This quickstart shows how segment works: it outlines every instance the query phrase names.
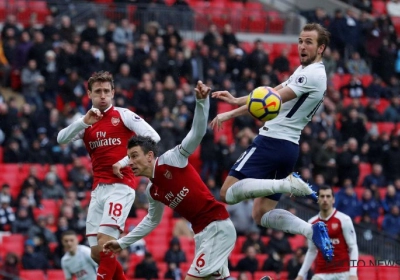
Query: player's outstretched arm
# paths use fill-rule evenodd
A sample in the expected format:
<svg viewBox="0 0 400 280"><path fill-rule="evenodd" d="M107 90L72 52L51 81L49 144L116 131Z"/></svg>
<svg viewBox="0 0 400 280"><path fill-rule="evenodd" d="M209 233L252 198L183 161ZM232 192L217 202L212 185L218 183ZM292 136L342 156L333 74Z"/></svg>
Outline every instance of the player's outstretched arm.
<svg viewBox="0 0 400 280"><path fill-rule="evenodd" d="M189 157L193 153L200 143L207 130L207 125L210 103L209 98L209 94L211 89L205 85L199 80L195 89L196 95L196 106L193 120L191 128L187 136L183 139L182 143L179 148L182 155Z"/></svg>
<svg viewBox="0 0 400 280"><path fill-rule="evenodd" d="M98 121L104 116L102 114L99 109L93 108L88 111L84 117L74 122L67 127L61 130L58 134L57 138L57 142L60 144L65 144L69 142L74 140L81 139L83 135L84 130Z"/></svg>
<svg viewBox="0 0 400 280"><path fill-rule="evenodd" d="M307 279L306 277L308 272L318 253L318 250L314 243L312 241L308 240L308 249L304 259L304 261L296 279L294 280L300 280Z"/></svg>
<svg viewBox="0 0 400 280"><path fill-rule="evenodd" d="M212 93L212 97L215 98L219 99L227 103L232 105L236 105L241 106L246 104L247 96L245 96L238 98L233 97L228 91L217 91Z"/></svg>
<svg viewBox="0 0 400 280"><path fill-rule="evenodd" d="M221 129L222 125L222 123L230 119L243 115L248 114L247 105L244 105L240 107L230 111L219 114L214 118L210 124L212 128L216 127L219 129Z"/></svg>
<svg viewBox="0 0 400 280"><path fill-rule="evenodd" d="M152 183L149 183L147 190L147 194L149 201L149 206L148 213L138 225L130 232L125 236L117 240L110 241L104 244L103 249L106 252L111 251L116 253L148 235L151 231L155 229L160 222L163 214L164 206L161 202L156 201L148 194L148 190Z"/></svg>

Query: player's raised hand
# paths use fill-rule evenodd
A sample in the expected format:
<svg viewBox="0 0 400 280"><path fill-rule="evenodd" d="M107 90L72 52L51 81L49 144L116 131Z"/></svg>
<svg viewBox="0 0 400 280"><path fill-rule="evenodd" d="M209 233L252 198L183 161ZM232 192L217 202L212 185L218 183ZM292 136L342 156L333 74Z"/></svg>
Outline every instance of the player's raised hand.
<svg viewBox="0 0 400 280"><path fill-rule="evenodd" d="M103 252L107 253L111 252L116 253L120 252L122 249L119 244L116 240L111 240L107 242L103 245Z"/></svg>
<svg viewBox="0 0 400 280"><path fill-rule="evenodd" d="M84 123L88 125L92 125L102 119L103 115L99 109L95 108L91 108L86 114L83 119Z"/></svg>
<svg viewBox="0 0 400 280"><path fill-rule="evenodd" d="M215 98L219 99L223 101L233 105L237 105L237 101L235 97L231 96L233 95L227 91L217 91L212 93L212 97Z"/></svg>
<svg viewBox="0 0 400 280"><path fill-rule="evenodd" d="M230 119L229 114L230 116L230 112L227 112L219 114L211 121L210 125L213 130L216 126L219 131L222 127L222 123L225 121Z"/></svg>
<svg viewBox="0 0 400 280"><path fill-rule="evenodd" d="M202 81L198 81L197 85L195 89L196 95L196 99L206 99L208 96L211 90L211 88L210 88L203 83Z"/></svg>

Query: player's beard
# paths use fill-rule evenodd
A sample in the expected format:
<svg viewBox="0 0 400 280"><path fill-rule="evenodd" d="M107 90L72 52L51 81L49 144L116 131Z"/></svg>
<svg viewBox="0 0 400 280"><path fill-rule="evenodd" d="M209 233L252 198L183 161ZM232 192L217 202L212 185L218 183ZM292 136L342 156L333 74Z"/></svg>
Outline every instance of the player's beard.
<svg viewBox="0 0 400 280"><path fill-rule="evenodd" d="M317 57L317 56L316 52L313 56L309 56L308 59L303 62L301 62L301 64L304 68L305 67L315 62Z"/></svg>

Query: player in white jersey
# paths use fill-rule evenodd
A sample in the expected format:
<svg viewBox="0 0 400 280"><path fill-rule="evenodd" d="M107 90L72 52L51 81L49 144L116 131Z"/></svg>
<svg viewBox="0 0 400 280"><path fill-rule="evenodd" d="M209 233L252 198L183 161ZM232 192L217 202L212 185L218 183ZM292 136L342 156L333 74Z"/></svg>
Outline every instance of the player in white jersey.
<svg viewBox="0 0 400 280"><path fill-rule="evenodd" d="M77 236L74 231L69 230L63 233L61 238L62 244L66 253L61 260L61 264L66 280L72 280L74 276L79 280L91 280L96 279L97 275L97 270L98 266L91 257L91 251L89 247L83 245L79 245Z"/></svg>
<svg viewBox="0 0 400 280"><path fill-rule="evenodd" d="M325 68L322 62L322 55L329 42L329 32L319 24L312 23L304 26L299 36L298 49L301 64L287 81L275 87L282 99L283 104L279 115L273 120L266 122L253 142L232 167L221 189L221 199L229 204L234 204L247 199L254 198L253 217L257 223L264 227L273 228L296 234L301 234L314 242L318 249L322 250L327 261L332 260L333 251L324 223L317 223L314 227L285 210L275 208L282 193L290 193L297 196L311 195L316 200L315 192L296 174L292 172L297 160L299 152L298 142L302 130L311 119L323 101L324 94L327 86L327 80ZM246 96L239 98L234 98L228 91L217 91L211 96L242 107L220 114L212 122L212 126L220 127L222 122L247 113Z"/></svg>
<svg viewBox="0 0 400 280"><path fill-rule="evenodd" d="M354 265L358 260L358 249L355 231L351 218L347 215L338 211L333 207L335 200L332 188L328 187L321 187L318 192L318 202L320 210L319 214L310 219L309 223L313 224L320 221L324 222L327 226L330 237L335 247L335 259L333 263L326 264L321 255L317 250L311 241L308 245L308 250L303 263L296 280L303 280L307 279L307 273L312 265L316 260L315 274L311 280L357 280L357 269Z"/></svg>

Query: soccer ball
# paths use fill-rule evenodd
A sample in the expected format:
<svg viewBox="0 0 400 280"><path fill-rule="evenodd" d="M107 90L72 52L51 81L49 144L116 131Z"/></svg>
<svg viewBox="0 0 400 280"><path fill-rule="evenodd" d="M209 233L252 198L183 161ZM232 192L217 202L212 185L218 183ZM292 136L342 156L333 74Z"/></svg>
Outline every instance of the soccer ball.
<svg viewBox="0 0 400 280"><path fill-rule="evenodd" d="M262 86L253 90L249 95L247 100L248 112L255 118L263 122L265 122L274 119L279 113L281 106L282 101L280 96L278 92L270 87Z"/></svg>

